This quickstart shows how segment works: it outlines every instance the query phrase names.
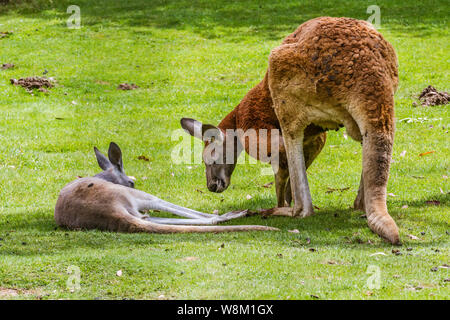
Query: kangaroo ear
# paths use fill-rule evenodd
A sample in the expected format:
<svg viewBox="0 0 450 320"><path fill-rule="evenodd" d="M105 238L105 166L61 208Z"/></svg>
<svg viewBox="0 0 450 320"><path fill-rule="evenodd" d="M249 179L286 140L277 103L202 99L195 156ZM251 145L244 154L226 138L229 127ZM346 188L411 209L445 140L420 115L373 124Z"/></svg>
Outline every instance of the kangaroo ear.
<svg viewBox="0 0 450 320"><path fill-rule="evenodd" d="M210 124L204 124L194 119L186 118L182 118L180 122L182 127L186 132L195 137L202 140L211 142L215 140L216 141L223 141L223 135L222 131L218 128Z"/></svg>
<svg viewBox="0 0 450 320"><path fill-rule="evenodd" d="M94 146L94 151L96 155L97 161L99 165L102 170L106 170L112 166L111 162L95 147Z"/></svg>
<svg viewBox="0 0 450 320"><path fill-rule="evenodd" d="M213 142L215 141L221 143L224 141L224 136L222 131L218 128L212 125L208 124L203 124L202 127L202 136L204 141Z"/></svg>
<svg viewBox="0 0 450 320"><path fill-rule="evenodd" d="M199 139L202 139L202 128L203 124L200 122L194 119L188 118L182 118L180 121L181 127L188 133L192 136L193 136Z"/></svg>
<svg viewBox="0 0 450 320"><path fill-rule="evenodd" d="M108 152L108 156L110 163L118 168L120 172L123 172L122 151L121 153L121 150L117 144L111 141Z"/></svg>

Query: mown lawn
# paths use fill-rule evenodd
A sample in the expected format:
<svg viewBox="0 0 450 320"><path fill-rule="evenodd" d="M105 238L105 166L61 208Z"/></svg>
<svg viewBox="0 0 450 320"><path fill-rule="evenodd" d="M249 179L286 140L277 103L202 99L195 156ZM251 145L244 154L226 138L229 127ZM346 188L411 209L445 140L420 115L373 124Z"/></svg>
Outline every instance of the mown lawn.
<svg viewBox="0 0 450 320"><path fill-rule="evenodd" d="M309 181L317 215L304 219L248 217L232 223L269 225L281 228L280 232L186 235L120 234L92 231L71 232L57 228L53 218L53 210L60 188L78 176L93 175L99 171L93 152L93 145L105 151L110 141L118 143L123 150L126 173L137 178L136 187L172 202L206 212L275 207L275 191L261 186L273 180L273 176L260 174L263 164L238 165L229 189L221 194L211 193L206 189L203 164L173 164L170 154L178 142L171 139L173 130L179 129L179 118L186 116L217 124L264 75L270 50L301 23L311 18L326 15L368 19L366 9L374 1L249 1L201 0L161 1L80 0L82 29L68 30L66 9L73 1L33 1L34 5L12 5L0 8L0 31L13 31L10 35L0 39L0 63L14 63L16 68L0 71L0 298L100 299L229 299L336 299L446 299L450 297L448 268L439 267L449 263L450 212L449 207L449 106L412 107L417 96L428 84L448 92L450 48L449 44L448 3L439 1L376 1L381 9L381 31L397 50L400 67L400 85L396 97L397 132L389 186L388 206L401 231L403 247L392 247L370 231L360 213L350 209L357 192L361 168L361 146L344 135L345 130L329 133L327 145L309 170ZM48 93L29 94L24 89L10 85L10 79L44 74L44 70L60 84ZM69 265L81 269L81 289L71 292L67 286ZM380 288L368 288L367 282L372 270L379 270ZM136 83L141 89L121 92L115 88L122 82ZM328 188L348 188L349 190L327 193ZM143 154L151 161L137 160ZM400 255L392 254L393 249L400 249ZM418 155L429 151L436 151L424 156Z"/></svg>

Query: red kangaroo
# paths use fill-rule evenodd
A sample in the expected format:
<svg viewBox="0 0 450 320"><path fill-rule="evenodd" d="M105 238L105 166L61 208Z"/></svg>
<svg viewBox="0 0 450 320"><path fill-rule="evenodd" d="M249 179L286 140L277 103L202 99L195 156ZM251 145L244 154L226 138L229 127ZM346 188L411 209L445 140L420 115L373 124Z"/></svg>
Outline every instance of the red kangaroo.
<svg viewBox="0 0 450 320"><path fill-rule="evenodd" d="M275 172L278 207L273 210L273 214L304 217L314 214L306 173L307 168L322 149L326 138L325 130L336 129L345 126L350 137L363 144L363 167L359 191L353 206L366 212L369 227L380 236L395 244L400 243L398 227L388 213L386 203L386 191L394 137L394 94L398 85L398 64L394 48L368 22L347 18L320 17L303 23L297 30L284 39L283 43L272 51L269 58L269 68L262 82L250 91L236 108L222 120L218 127L203 124L195 120L182 118L181 126L192 135L205 140L204 156L208 189L220 193L228 187L236 162L228 164L217 164L216 160L206 159L205 151L211 143L217 144L213 150L218 153L213 159L221 159L226 152L218 147L227 139L225 129L281 129L283 141L280 141L279 170ZM246 138L239 137L233 142L253 156L259 156L251 153ZM265 140L258 139L258 149L265 147L270 148L270 136ZM294 207L280 208L291 201L288 187L292 188ZM214 139L204 139L204 132L215 130ZM235 161L239 155L240 148L236 148Z"/></svg>

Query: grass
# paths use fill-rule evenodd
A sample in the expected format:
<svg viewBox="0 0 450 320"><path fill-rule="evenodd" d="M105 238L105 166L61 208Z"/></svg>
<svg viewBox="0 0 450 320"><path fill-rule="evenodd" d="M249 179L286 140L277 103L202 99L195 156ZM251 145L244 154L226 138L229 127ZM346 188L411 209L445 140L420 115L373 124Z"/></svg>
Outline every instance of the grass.
<svg viewBox="0 0 450 320"><path fill-rule="evenodd" d="M14 31L12 35L0 40L0 63L13 62L17 68L0 72L0 298L89 299L133 298L138 299L313 299L312 295L325 299L449 299L448 268L430 269L449 263L449 166L449 106L413 107L416 95L429 83L441 90L449 90L449 46L448 3L436 1L376 1L381 8L381 31L397 50L400 66L400 86L396 96L397 129L389 187L388 209L400 228L403 244L400 255L391 254L393 247L371 233L360 213L350 209L358 187L361 168L361 147L343 136L344 131L330 132L327 144L308 172L314 204L320 208L315 216L303 219L249 217L232 223L265 224L281 228L281 232L187 235L121 234L93 231L74 232L58 229L53 219L53 210L60 189L78 175L87 176L98 172L92 146L105 150L111 140L122 146L126 172L136 177L138 188L178 204L207 212L274 207L276 203L274 188L262 188L274 177L260 174L262 164L239 165L234 173L231 187L221 195L207 192L203 165L174 164L169 156L177 141L171 141L172 131L179 128L179 118L186 116L217 124L264 75L270 50L302 22L320 15L343 16L367 19L366 9L373 1L239 1L211 0L194 1L76 1L81 9L82 29L73 31L66 27L68 1L34 1L0 8L0 31ZM43 74L44 69L61 84L46 93L31 95L9 83L9 79ZM81 289L71 292L67 287L67 268L74 265L81 269ZM379 267L381 279L379 290L367 288L368 266ZM115 90L121 82L137 83L141 88L133 91ZM351 187L347 191L326 193L328 187L339 188ZM5 288L17 289L18 296L2 294ZM398 121L405 118L428 119L414 122ZM146 155L151 161L137 160L139 155ZM428 205L428 200L438 200L440 205ZM420 152L437 151L421 158ZM298 228L299 234L286 232ZM421 238L412 241L410 234Z"/></svg>

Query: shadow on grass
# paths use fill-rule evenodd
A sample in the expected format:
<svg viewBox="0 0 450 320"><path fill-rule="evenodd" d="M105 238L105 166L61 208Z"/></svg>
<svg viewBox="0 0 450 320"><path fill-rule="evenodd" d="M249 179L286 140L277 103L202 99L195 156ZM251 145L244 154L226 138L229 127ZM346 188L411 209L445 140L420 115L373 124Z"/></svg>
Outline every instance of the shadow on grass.
<svg viewBox="0 0 450 320"><path fill-rule="evenodd" d="M390 201L390 203L398 205L408 205L408 207L423 208L432 206L436 206L442 208L446 207L446 208L450 207L450 194L444 194L440 193L432 196L428 196L426 199L404 200Z"/></svg>
<svg viewBox="0 0 450 320"><path fill-rule="evenodd" d="M315 248L319 249L337 246L350 249L391 248L390 244L383 241L369 230L366 219L361 217L362 213L351 209L333 208L324 208L316 211L316 215L304 219L284 217L270 217L252 216L232 221L225 224L260 224L280 228L280 232L256 232L209 234L124 234L111 232L91 231L70 231L57 227L53 219L53 215L41 210L32 213L21 215L16 213L3 216L0 221L0 254L4 254L24 256L43 255L57 255L68 250L99 250L135 248L140 248L160 250L167 248L177 247L179 243L200 245L212 242L234 242L244 246L257 244L262 246ZM437 238L427 238L419 242L407 240L407 230L401 230L404 246L420 248L437 247L448 242L448 236L443 235ZM425 202L430 199L423 199L408 202L409 207L424 208L430 206ZM437 195L432 199L440 201L440 206L448 206L448 200L447 195ZM420 216L403 216L402 220L414 221L425 219ZM391 209L391 215L397 220L402 214L400 210ZM427 222L429 227L442 227L442 222ZM262 200L255 198L252 206L260 206ZM286 232L293 229L298 229L298 233ZM34 243L27 243L29 238Z"/></svg>
<svg viewBox="0 0 450 320"><path fill-rule="evenodd" d="M119 27L153 27L167 29L192 30L206 38L218 38L231 37L236 40L243 36L248 36L270 40L274 39L279 40L288 33L293 31L301 23L319 16L343 16L367 20L371 14L367 13L367 7L374 3L362 0L340 2L338 6L334 0L312 1L260 1L246 0L238 1L216 0L136 0L132 1L114 0L78 0L77 4L81 10L82 25ZM413 2L383 0L376 3L381 9L381 25L399 32L404 32L424 37L439 31L439 26L445 26L447 22L448 7L446 3L435 0L429 0ZM27 5L11 5L0 8L0 13L17 12L21 15L50 20L57 17L65 21L70 15L65 12L67 8L73 1L61 1L35 0Z"/></svg>

